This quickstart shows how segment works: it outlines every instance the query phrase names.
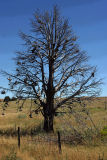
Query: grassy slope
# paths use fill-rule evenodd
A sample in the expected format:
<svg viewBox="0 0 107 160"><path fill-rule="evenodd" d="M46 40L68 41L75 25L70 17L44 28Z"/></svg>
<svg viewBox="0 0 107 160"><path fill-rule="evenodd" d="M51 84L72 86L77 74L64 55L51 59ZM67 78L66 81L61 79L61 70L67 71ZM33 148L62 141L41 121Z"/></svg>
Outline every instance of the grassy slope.
<svg viewBox="0 0 107 160"><path fill-rule="evenodd" d="M51 144L51 145L47 143L45 144L42 143L34 144L33 141L29 141L30 138L31 137L27 136L21 139L21 150L19 151L17 147L17 138L15 138L9 137L11 138L1 137L0 140L0 160L2 160L3 156L7 155L14 156L13 153L17 152L17 156L22 158L20 159L25 160L55 160L59 159L64 160L88 160L90 157L90 160L98 160L99 155L99 153L102 157L104 152L104 154L105 160L107 156L106 153L107 146L105 144L101 143L94 143L97 145L94 145L90 144L89 146L85 145L81 146L79 145L75 146L69 145L62 145L62 151L63 151L62 155L58 155L58 149L56 144ZM17 129L17 126L20 126L22 130L26 131L30 133L32 127L33 128L40 128L42 124L43 119L42 115L38 114L39 115L34 115L33 118L29 118L30 103L31 102L27 101L22 111L22 112L17 111L17 107L15 103L16 102L10 102L9 105L6 110L4 117L2 114L2 108L3 104L1 101L0 106L0 114L1 112L0 119L0 130L4 132L6 132L4 131L10 132ZM101 130L104 126L107 126L107 109L106 111L104 107L105 98L100 98L100 100L96 99L95 99L93 103L87 105L90 110L91 115L92 119L97 127ZM65 122L67 123L69 117L66 115L62 115L64 116L56 117L54 121L54 126L56 132L56 130L60 130L64 127L62 127ZM71 116L69 120L69 122L70 120L74 126L75 124L73 117ZM90 121L88 119L87 121L87 125L90 126L92 125ZM4 159L5 160L5 156Z"/></svg>

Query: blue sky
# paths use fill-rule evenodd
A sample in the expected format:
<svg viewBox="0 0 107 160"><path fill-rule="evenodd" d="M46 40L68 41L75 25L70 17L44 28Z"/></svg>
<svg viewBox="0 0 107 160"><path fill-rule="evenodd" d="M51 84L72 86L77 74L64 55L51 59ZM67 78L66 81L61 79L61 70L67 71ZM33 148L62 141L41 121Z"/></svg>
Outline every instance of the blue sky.
<svg viewBox="0 0 107 160"><path fill-rule="evenodd" d="M107 96L107 70L106 72L107 66L107 0L38 0L0 0L0 69L12 72L15 68L14 62L12 59L15 55L15 51L20 50L22 42L18 35L19 31L23 31L26 33L28 33L30 29L30 18L33 18L33 14L36 9L38 8L42 10L48 10L52 9L53 5L57 4L60 8L61 15L69 19L69 21L72 26L75 33L79 38L78 42L80 45L81 49L86 51L90 57L89 63L93 65L97 65L98 71L98 78L103 77L104 79L104 86L102 86L102 91L101 96ZM7 86L7 81L0 76L0 86ZM0 98L2 98L1 94Z"/></svg>

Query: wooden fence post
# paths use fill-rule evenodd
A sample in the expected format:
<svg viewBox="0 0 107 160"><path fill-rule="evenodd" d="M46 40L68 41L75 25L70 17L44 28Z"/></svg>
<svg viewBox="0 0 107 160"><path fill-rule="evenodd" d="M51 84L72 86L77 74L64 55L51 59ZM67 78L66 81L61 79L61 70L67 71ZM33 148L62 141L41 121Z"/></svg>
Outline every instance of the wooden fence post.
<svg viewBox="0 0 107 160"><path fill-rule="evenodd" d="M18 146L20 150L20 127L18 127Z"/></svg>
<svg viewBox="0 0 107 160"><path fill-rule="evenodd" d="M62 152L61 147L61 141L60 136L60 132L59 131L57 132L58 136L58 143L59 153L61 153Z"/></svg>

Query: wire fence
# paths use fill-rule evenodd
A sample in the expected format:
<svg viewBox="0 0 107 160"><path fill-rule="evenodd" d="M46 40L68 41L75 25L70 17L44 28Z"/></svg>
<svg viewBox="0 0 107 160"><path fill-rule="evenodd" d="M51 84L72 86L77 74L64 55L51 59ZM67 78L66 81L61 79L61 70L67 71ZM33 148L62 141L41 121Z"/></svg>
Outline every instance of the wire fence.
<svg viewBox="0 0 107 160"><path fill-rule="evenodd" d="M82 143L82 139L83 140L81 136L79 135L77 135L73 136L75 135L70 135L70 136L62 134L58 131L57 134L48 134L42 135L44 134L40 135L41 134L37 135L33 135L31 134L30 136L26 136L22 138L21 134L20 133L21 130L19 126L17 132L18 139L17 137L18 141L18 146L20 150L21 143L24 143L22 142L27 141L27 143L36 144L34 145L41 144L56 145L58 146L59 152L60 154L62 151L62 144L69 144Z"/></svg>

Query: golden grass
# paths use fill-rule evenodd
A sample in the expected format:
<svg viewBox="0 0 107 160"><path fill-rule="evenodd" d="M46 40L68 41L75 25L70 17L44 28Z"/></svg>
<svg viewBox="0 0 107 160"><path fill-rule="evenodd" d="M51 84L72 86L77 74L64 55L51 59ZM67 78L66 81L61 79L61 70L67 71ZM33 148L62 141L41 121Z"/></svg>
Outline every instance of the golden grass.
<svg viewBox="0 0 107 160"><path fill-rule="evenodd" d="M45 142L43 143L34 143L33 141L29 141L31 138L28 136L21 138L21 149L19 150L17 146L17 138L9 137L0 137L0 160L4 160L3 156L9 155L10 152L14 153L15 152L18 154L16 155L22 159L20 160L98 160L99 154L102 158L104 152L104 160L106 160L107 158L107 152L106 154L107 147L105 144L97 142L98 138L94 141L96 141L94 144L96 145L76 145L78 146L66 145L62 144L62 154L59 154L58 149L58 145L53 143L50 144ZM15 102L9 102L9 105L6 110L4 117L2 114L2 110L3 102L0 102L0 131L3 130L1 131L17 130L17 127L20 126L21 130L25 130L29 131L33 128L39 127L37 126L42 125L43 118L41 114L35 115L33 115L33 118L29 118L30 105L30 101L28 99L24 106L22 112L17 111L17 106ZM107 126L107 110L105 110L105 98L100 98L100 101L97 100L99 99L95 99L91 104L87 104L87 107L90 111L91 117L94 123L97 127L97 128L101 130L104 126ZM74 118L72 115L68 116L69 115L64 115L59 117L55 117L54 124L54 126L55 132L62 129L65 122L65 127L68 127L67 124L71 125L76 126L76 123ZM91 127L93 125L92 124L88 118L86 121L87 125L87 126ZM33 104L33 108L35 107ZM18 105L21 105L21 101L20 104Z"/></svg>
<svg viewBox="0 0 107 160"><path fill-rule="evenodd" d="M4 112L5 113L4 117L2 114L2 110L3 102L0 102L0 129L14 128L16 127L14 126L21 126L23 128L30 128L34 126L34 127L40 124L43 120L43 118L41 114L36 115L34 114L33 113L33 118L29 118L30 108L30 100L27 100L25 103L24 108L23 106L22 112L20 112L17 110L18 108L16 104L16 102L9 102L9 105ZM87 108L90 110L91 116L93 120L96 125L102 127L106 125L107 125L107 110L104 109L105 98L98 98L101 100L95 99L91 104L87 104ZM62 125L61 122L62 116L60 117L55 117L55 127L58 126L60 127ZM63 115L63 119L64 119L68 120L66 119L70 118L69 120L73 122L74 120L72 114L71 117L67 117L67 115ZM90 121L87 121L88 124L90 124ZM19 106L23 103L21 102L20 102ZM34 104L32 108L36 107L34 106Z"/></svg>
<svg viewBox="0 0 107 160"><path fill-rule="evenodd" d="M32 141L29 142L28 139L30 138L22 138L21 141L21 146L20 150L18 149L17 144L17 139L15 138L9 137L8 139L3 137L1 137L0 140L0 158L4 156L5 155L9 155L9 154L12 150L12 153L16 152L17 153L17 157L20 157L21 159L22 160L60 160L58 159L65 160L89 160L87 159L94 160L98 160L99 155L102 157L104 153L104 160L106 160L107 158L106 146L100 145L102 146L92 147L83 146L77 145L79 146L65 145L63 143L62 148L62 154L59 154L58 148L57 144L51 143L52 144L47 143L41 144L32 143Z"/></svg>

